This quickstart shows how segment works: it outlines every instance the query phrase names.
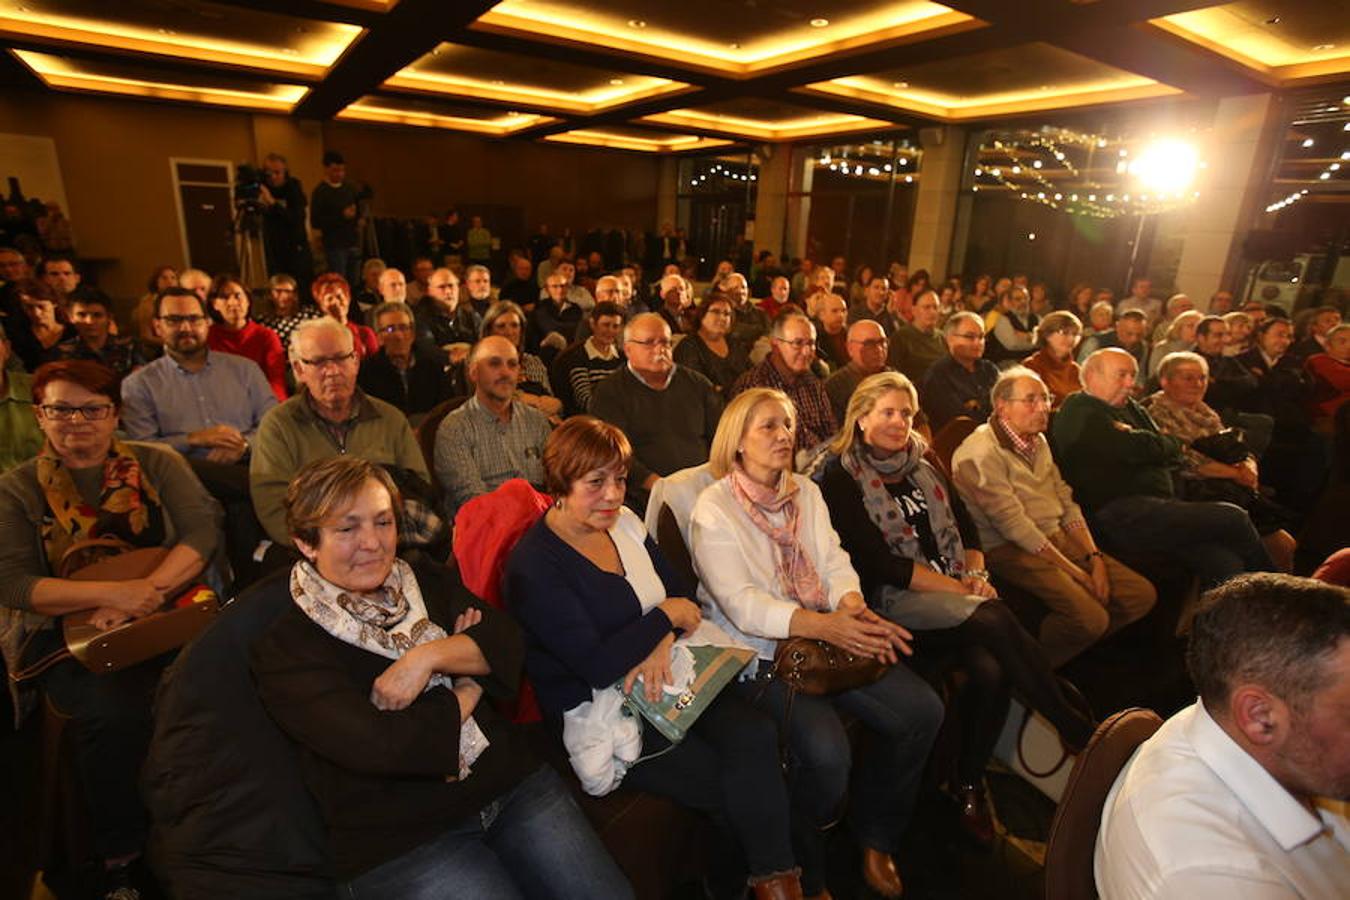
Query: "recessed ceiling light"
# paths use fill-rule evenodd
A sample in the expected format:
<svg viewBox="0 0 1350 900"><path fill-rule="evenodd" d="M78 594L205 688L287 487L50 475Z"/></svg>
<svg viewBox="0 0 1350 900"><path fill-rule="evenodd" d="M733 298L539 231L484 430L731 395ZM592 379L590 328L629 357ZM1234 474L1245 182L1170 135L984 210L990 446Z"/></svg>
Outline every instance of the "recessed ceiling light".
<svg viewBox="0 0 1350 900"><path fill-rule="evenodd" d="M817 28L822 28L827 27L830 23L828 19L821 17L812 18L809 22L810 27Z"/></svg>
<svg viewBox="0 0 1350 900"><path fill-rule="evenodd" d="M1330 43L1326 43L1322 44L1319 44L1312 47L1312 52L1323 52L1335 49L1336 44Z"/></svg>
<svg viewBox="0 0 1350 900"><path fill-rule="evenodd" d="M898 81L894 82L893 86L898 89L905 89L909 87L909 83L904 81Z"/></svg>
<svg viewBox="0 0 1350 900"><path fill-rule="evenodd" d="M1265 25L1278 25L1281 21L1281 16L1275 15L1265 20Z"/></svg>
<svg viewBox="0 0 1350 900"><path fill-rule="evenodd" d="M647 27L647 23L645 20L637 19L630 19L627 23L629 27L639 29Z"/></svg>
<svg viewBox="0 0 1350 900"><path fill-rule="evenodd" d="M620 86L624 84L624 80L621 78L609 78L609 84L613 86Z"/></svg>
<svg viewBox="0 0 1350 900"><path fill-rule="evenodd" d="M504 80L497 79L493 79L490 83L496 86L501 86L505 84Z"/></svg>
<svg viewBox="0 0 1350 900"><path fill-rule="evenodd" d="M1045 91L1046 91L1050 89L1050 85L1041 85L1038 90Z"/></svg>
<svg viewBox="0 0 1350 900"><path fill-rule="evenodd" d="M1310 148L1314 146L1315 140L1310 137L1303 140L1301 144L1302 148Z"/></svg>

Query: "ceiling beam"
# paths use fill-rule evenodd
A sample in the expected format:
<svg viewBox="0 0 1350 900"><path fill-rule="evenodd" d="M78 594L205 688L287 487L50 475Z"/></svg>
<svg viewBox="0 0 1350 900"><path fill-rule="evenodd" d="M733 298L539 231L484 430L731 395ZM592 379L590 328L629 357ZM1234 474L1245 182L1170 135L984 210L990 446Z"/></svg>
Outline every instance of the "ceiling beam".
<svg viewBox="0 0 1350 900"><path fill-rule="evenodd" d="M354 42L331 69L323 83L314 89L296 108L295 115L304 118L328 119L461 30L495 4L496 0L402 0Z"/></svg>

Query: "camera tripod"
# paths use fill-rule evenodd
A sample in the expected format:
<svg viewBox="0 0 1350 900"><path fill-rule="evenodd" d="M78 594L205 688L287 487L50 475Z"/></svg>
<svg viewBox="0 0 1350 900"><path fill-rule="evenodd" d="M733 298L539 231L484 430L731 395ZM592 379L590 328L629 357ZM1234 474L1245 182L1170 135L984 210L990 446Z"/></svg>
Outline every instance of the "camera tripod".
<svg viewBox="0 0 1350 900"><path fill-rule="evenodd" d="M268 275L259 214L240 205L236 210L233 226L235 253L239 278L247 289L254 290L266 287Z"/></svg>

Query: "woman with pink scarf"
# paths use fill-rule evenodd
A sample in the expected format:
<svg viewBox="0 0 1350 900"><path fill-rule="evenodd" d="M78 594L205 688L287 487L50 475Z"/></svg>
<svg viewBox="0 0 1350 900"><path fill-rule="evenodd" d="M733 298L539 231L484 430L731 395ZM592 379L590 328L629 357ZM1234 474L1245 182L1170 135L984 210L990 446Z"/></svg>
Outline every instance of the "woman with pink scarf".
<svg viewBox="0 0 1350 900"><path fill-rule="evenodd" d="M797 412L787 396L773 389L752 389L737 396L724 412L712 444L710 467L717 480L700 495L691 517L691 550L700 581L699 598L710 619L758 654L735 689L779 722L787 749L794 836L805 896L830 897L825 885L823 830L842 816L853 757L839 714L846 711L872 732L860 757L848 811L853 829L864 849L863 875L870 888L885 897L898 897L904 889L893 858L912 809L925 760L943 717L943 705L928 685L898 660L909 653L909 632L871 612L863 601L858 578L831 525L820 491L809 479L791 472ZM784 682L769 676L777 641L791 637L817 638L853 654L873 657L892 664L879 682L829 696L791 695Z"/></svg>

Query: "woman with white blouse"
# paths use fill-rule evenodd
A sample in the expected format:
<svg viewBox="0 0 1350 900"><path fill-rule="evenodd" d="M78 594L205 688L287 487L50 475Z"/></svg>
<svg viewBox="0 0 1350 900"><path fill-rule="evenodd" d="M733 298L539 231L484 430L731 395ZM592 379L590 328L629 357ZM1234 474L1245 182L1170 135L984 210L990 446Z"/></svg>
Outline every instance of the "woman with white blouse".
<svg viewBox="0 0 1350 900"><path fill-rule="evenodd" d="M717 480L700 495L691 517L691 549L700 584L699 599L711 620L758 653L735 690L777 719L788 750L794 833L804 895L826 898L823 832L842 815L853 755L838 713L847 711L872 731L859 757L857 779L849 811L853 829L864 849L863 874L869 886L884 897L899 897L903 889L893 858L912 809L924 763L943 716L943 706L929 686L897 660L909 652L909 632L869 611L862 598L859 580L832 526L819 490L809 479L791 472L797 414L787 395L772 389L752 389L737 396L724 412L712 445L710 468ZM784 683L769 676L777 641L791 637L817 638L855 654L871 656L894 665L875 684L829 696L791 695Z"/></svg>

